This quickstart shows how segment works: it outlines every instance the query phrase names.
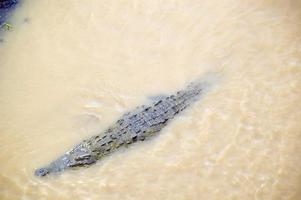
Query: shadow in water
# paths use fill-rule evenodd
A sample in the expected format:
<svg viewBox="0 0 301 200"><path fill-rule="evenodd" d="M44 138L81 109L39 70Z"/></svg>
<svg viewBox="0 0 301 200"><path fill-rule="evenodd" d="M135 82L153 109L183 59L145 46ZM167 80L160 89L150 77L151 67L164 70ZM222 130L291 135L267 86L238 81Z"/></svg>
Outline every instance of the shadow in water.
<svg viewBox="0 0 301 200"><path fill-rule="evenodd" d="M4 26L2 25L5 24L7 19L18 3L20 1L16 0L0 0L0 26Z"/></svg>

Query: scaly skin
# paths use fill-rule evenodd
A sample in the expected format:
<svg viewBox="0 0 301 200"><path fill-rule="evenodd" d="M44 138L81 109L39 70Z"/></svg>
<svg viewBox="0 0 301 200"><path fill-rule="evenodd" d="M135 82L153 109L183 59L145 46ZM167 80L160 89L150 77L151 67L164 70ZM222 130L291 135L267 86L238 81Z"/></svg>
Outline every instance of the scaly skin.
<svg viewBox="0 0 301 200"><path fill-rule="evenodd" d="M45 167L36 170L35 175L40 176L44 176L50 173L62 171L69 168L73 168L81 166L87 166L92 164L122 147L128 146L133 143L147 139L159 132L170 121L178 114L198 99L200 95L206 88L206 82L201 82L197 81L197 82L192 83L183 90L178 91L177 93L155 102L148 106L142 106L122 116L115 124L110 127L102 134L94 136L89 139L85 140L56 160Z"/></svg>

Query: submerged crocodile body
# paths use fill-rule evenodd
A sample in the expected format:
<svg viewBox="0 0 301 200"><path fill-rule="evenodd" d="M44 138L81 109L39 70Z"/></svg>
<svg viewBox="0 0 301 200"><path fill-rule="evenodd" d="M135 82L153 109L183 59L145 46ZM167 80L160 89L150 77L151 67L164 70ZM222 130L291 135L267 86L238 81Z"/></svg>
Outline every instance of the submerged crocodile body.
<svg viewBox="0 0 301 200"><path fill-rule="evenodd" d="M147 139L159 132L171 120L178 114L198 99L207 87L209 82L203 81L196 81L187 86L184 90L181 90L174 94L156 101L149 105L138 107L134 110L122 116L119 120L100 135L96 135L82 142L47 166L36 170L35 175L40 176L44 176L48 174L65 170L69 168L73 168L90 165L120 148L127 146L133 143Z"/></svg>

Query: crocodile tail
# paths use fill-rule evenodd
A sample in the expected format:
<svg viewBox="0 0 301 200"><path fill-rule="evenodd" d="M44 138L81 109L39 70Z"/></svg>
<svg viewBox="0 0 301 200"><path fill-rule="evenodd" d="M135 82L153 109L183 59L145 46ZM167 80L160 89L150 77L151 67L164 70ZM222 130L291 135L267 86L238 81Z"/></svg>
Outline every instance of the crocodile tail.
<svg viewBox="0 0 301 200"><path fill-rule="evenodd" d="M221 74L213 73L209 73L204 76L202 76L189 84L186 88L187 91L191 90L198 91L202 91L202 93L204 93L212 88L216 83L217 82L221 79Z"/></svg>

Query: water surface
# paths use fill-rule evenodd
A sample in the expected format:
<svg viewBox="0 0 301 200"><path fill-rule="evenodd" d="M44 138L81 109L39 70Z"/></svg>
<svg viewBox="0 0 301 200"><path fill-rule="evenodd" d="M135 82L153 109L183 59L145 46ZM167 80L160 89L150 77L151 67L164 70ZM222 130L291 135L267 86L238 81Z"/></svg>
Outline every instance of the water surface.
<svg viewBox="0 0 301 200"><path fill-rule="evenodd" d="M4 40L0 45L0 199L201 199L297 199L301 198L301 92L301 2L297 0L252 0L156 1L103 1L93 0L84 2L79 0L52 1L42 0L24 0L11 19L14 29L3 33ZM110 125L126 111L146 102L148 96L167 94L182 88L185 84L209 72L221 74L223 78L215 89L172 123L156 138L143 144L139 144L106 158L90 168L66 172L60 175L42 178L33 176L34 170L50 162L82 140L100 132Z"/></svg>

